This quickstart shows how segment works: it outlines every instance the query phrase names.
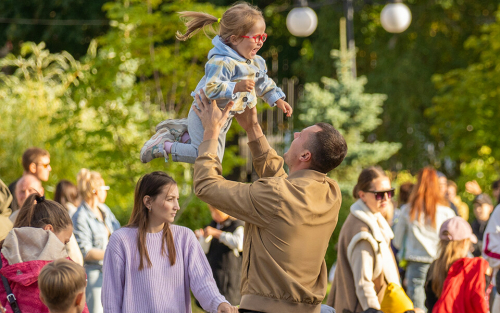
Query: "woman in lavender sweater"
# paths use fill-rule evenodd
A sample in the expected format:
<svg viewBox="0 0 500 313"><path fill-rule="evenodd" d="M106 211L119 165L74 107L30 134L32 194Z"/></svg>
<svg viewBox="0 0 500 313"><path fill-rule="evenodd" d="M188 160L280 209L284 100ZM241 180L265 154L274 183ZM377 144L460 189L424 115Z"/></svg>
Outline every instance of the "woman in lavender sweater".
<svg viewBox="0 0 500 313"><path fill-rule="evenodd" d="M171 224L179 208L179 194L176 182L167 174L158 171L143 176L137 184L133 211L128 225L114 232L110 238L104 258L103 273L102 301L105 313L159 312L172 313L191 313L190 289L206 311L214 313L226 313L238 312L236 307L232 307L219 292L213 277L211 269L202 249L193 232L187 228Z"/></svg>

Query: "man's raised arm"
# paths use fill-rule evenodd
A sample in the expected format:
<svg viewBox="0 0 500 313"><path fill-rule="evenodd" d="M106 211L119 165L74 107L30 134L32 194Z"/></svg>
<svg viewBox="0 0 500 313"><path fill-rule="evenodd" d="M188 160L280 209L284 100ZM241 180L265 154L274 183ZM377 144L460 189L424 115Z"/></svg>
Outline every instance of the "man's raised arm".
<svg viewBox="0 0 500 313"><path fill-rule="evenodd" d="M283 158L277 155L276 151L272 149L263 133L257 117L257 110L255 106L254 108L250 109L247 108L244 112L235 116L236 119L241 127L246 131L248 138L248 144L252 154L254 167L259 177L286 177L287 175L283 168Z"/></svg>
<svg viewBox="0 0 500 313"><path fill-rule="evenodd" d="M199 146L199 157L195 160L194 171L194 187L196 195L203 201L216 207L222 211L234 217L261 227L267 226L272 215L276 212L280 200L275 191L279 190L278 181L274 179L259 180L252 184L241 183L227 180L222 177L222 167L217 156L218 135L227 118L232 104L228 104L224 111L220 110L214 102L210 103L205 97L202 101L197 95L199 109L195 108L195 112L200 118L205 129L203 142Z"/></svg>

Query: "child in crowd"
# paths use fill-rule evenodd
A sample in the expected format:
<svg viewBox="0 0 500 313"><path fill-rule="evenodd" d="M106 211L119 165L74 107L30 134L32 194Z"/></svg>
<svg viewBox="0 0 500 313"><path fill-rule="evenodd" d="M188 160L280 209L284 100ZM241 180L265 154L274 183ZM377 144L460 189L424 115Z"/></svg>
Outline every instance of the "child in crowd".
<svg viewBox="0 0 500 313"><path fill-rule="evenodd" d="M485 313L489 312L489 306L485 296L486 292L488 277L492 274L487 261L481 258L467 258L467 253L470 251L471 243L477 243L477 237L472 233L472 229L468 223L461 217L453 217L442 224L439 234L440 239L439 246L439 253L438 257L431 265L428 272L425 286L426 296L425 304L429 312L452 313Z"/></svg>
<svg viewBox="0 0 500 313"><path fill-rule="evenodd" d="M38 279L38 283L40 291L40 298L45 305L49 308L50 313L79 313L83 312L85 305L86 274L83 267L69 260L62 258L55 261L44 266L39 275Z"/></svg>
<svg viewBox="0 0 500 313"><path fill-rule="evenodd" d="M484 232L488 223L491 214L493 210L493 204L491 198L486 194L483 193L476 196L473 202L473 207L474 211L475 219L471 224L472 229L475 236L477 237L478 241L477 243L473 244L474 251L473 252L474 257L479 257L482 253Z"/></svg>
<svg viewBox="0 0 500 313"><path fill-rule="evenodd" d="M177 33L177 38L183 41L187 40L202 29L206 34L206 28L213 30L213 24L220 24L218 34L212 41L214 48L209 52L208 61L205 66L205 74L191 95L195 98L201 90L209 99L216 100L218 108L224 109L230 101L234 101L230 116L223 127L218 139L218 157L222 162L224 151L226 134L230 127L232 118L236 114L241 113L247 108L254 108L257 103L257 97L261 98L271 106L278 106L289 118L293 111L290 105L284 101L285 95L268 76L265 60L256 54L268 37L265 31L266 25L261 11L256 7L244 2L233 5L223 15L221 19L208 14L199 12L180 12L181 17L186 19L187 30L185 34ZM144 144L139 157L144 164L153 159L163 157L167 160L170 153L174 162L182 162L193 163L198 155L198 147L203 139L204 130L200 119L195 112L196 106L195 101L186 119L162 121L156 128L157 133Z"/></svg>
<svg viewBox="0 0 500 313"><path fill-rule="evenodd" d="M204 242L206 246L202 245L213 273L218 288L222 295L233 305L239 305L241 298L240 290L242 259L241 254L243 248L244 222L235 219L213 207L209 205L212 218L212 222L206 228L195 231L195 235ZM206 239L213 238L210 240Z"/></svg>

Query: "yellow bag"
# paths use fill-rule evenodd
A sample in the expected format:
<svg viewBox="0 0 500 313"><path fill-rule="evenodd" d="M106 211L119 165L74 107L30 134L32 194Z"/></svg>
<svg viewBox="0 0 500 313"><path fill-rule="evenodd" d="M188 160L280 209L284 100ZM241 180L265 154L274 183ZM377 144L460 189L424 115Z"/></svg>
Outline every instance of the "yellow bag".
<svg viewBox="0 0 500 313"><path fill-rule="evenodd" d="M403 313L410 310L415 310L412 302L406 294L402 287L394 283L390 283L385 290L384 297L381 304L381 311L385 313Z"/></svg>

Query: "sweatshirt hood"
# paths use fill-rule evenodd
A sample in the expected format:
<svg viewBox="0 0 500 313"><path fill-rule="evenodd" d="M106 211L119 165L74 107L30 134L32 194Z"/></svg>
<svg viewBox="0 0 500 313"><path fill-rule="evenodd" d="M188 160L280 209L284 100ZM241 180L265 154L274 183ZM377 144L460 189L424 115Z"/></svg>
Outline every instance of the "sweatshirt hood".
<svg viewBox="0 0 500 313"><path fill-rule="evenodd" d="M65 246L56 236L53 232L39 228L25 227L20 228L15 228L10 231L5 240L2 247L1 252L4 258L8 261L9 265L25 262L34 261L51 261L60 258L64 258L68 257Z"/></svg>
<svg viewBox="0 0 500 313"><path fill-rule="evenodd" d="M246 59L240 55L234 50L223 42L219 35L218 35L213 38L212 43L215 46L210 51L208 55L208 59L209 59L215 56L222 56L222 57L226 56L239 61L244 62L246 61Z"/></svg>

